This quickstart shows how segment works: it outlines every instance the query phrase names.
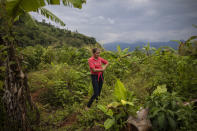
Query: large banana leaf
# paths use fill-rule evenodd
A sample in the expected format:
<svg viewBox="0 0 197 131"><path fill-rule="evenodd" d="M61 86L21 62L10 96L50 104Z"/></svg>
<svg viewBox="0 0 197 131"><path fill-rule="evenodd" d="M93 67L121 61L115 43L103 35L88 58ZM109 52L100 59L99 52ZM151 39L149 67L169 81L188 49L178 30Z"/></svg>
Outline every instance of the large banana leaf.
<svg viewBox="0 0 197 131"><path fill-rule="evenodd" d="M48 10L44 8L39 8L39 13L49 19L56 22L57 23L58 23L63 26L65 26L65 23L51 12Z"/></svg>
<svg viewBox="0 0 197 131"><path fill-rule="evenodd" d="M114 96L117 101L126 100L127 98L127 91L123 84L120 80L117 79L115 86L114 93L113 94Z"/></svg>
<svg viewBox="0 0 197 131"><path fill-rule="evenodd" d="M36 11L37 11L37 9L46 5L44 0L7 0L6 3L6 8L7 12L10 17L14 18L21 14L25 12Z"/></svg>
<svg viewBox="0 0 197 131"><path fill-rule="evenodd" d="M6 0L6 8L8 16L10 16L10 19L16 20L16 18L22 14L27 12L27 13L32 11L35 12L39 12L46 17L49 18L54 21L61 24L61 25L65 25L59 18L47 10L40 7L44 7L46 5L58 5L62 2L65 6L72 6L76 8L82 8L82 4L86 2L85 0Z"/></svg>

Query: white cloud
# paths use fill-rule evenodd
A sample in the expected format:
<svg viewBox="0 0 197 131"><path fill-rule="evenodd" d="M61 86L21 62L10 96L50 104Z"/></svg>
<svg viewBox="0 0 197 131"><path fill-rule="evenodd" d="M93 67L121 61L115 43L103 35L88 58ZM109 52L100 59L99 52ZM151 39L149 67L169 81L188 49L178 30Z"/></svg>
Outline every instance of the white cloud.
<svg viewBox="0 0 197 131"><path fill-rule="evenodd" d="M109 18L106 19L108 20L110 24L114 24L115 22L113 19Z"/></svg>
<svg viewBox="0 0 197 131"><path fill-rule="evenodd" d="M66 25L66 28L70 29L74 31L77 30L81 33L91 36L95 37L98 41L102 43L106 43L116 41L128 42L137 41L168 41L172 39L187 39L189 36L197 34L197 29L192 28L192 24L197 24L197 14L196 16L197 8L197 4L196 0L138 0L88 0L81 10L62 6L47 6L47 8L64 21ZM43 19L40 16L33 14L36 19Z"/></svg>
<svg viewBox="0 0 197 131"><path fill-rule="evenodd" d="M97 17L102 20L105 18L102 16Z"/></svg>

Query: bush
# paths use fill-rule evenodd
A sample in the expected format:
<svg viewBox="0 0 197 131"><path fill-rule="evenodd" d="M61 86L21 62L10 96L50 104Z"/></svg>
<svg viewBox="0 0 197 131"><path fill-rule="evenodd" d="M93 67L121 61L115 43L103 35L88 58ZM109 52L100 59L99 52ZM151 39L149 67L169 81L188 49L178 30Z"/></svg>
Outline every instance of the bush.
<svg viewBox="0 0 197 131"><path fill-rule="evenodd" d="M188 106L184 106L182 102L180 97L177 96L177 93L174 92L172 93L167 92L166 85L161 85L163 86L158 86L156 90L154 91L152 95L147 98L147 102L146 105L149 109L149 117L152 123L154 130L159 131L166 131L173 130L171 131L183 129L186 130L194 130L196 125L193 124L197 122L194 122L196 118L193 116L196 116L196 114L192 109L192 108Z"/></svg>

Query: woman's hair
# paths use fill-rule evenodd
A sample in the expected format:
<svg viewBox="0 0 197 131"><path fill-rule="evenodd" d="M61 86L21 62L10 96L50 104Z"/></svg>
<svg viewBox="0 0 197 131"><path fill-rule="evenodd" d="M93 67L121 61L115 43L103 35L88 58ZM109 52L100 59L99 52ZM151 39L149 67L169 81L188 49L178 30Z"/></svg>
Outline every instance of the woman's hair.
<svg viewBox="0 0 197 131"><path fill-rule="evenodd" d="M93 54L95 54L98 49L99 48L93 48L92 51Z"/></svg>

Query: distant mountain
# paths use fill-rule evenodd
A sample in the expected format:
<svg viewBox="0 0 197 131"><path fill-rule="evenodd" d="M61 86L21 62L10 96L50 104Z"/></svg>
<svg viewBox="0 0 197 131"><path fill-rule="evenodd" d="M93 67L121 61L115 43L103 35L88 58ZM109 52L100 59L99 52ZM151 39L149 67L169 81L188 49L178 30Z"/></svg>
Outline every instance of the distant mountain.
<svg viewBox="0 0 197 131"><path fill-rule="evenodd" d="M136 42L129 44L130 43L118 42L112 42L114 43L109 43L103 44L103 47L107 50L114 51L118 50L116 49L119 44L122 50L123 49L124 49L129 47L129 51L131 51L136 50L134 49L138 47L140 48L144 48L142 47L147 45L147 43L143 42ZM153 47L158 48L163 46L167 46L177 50L178 49L178 45L180 45L176 42L172 41L167 41L169 42L150 42L150 46Z"/></svg>

